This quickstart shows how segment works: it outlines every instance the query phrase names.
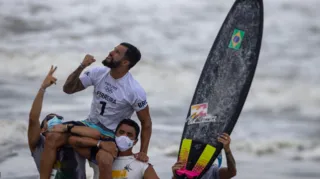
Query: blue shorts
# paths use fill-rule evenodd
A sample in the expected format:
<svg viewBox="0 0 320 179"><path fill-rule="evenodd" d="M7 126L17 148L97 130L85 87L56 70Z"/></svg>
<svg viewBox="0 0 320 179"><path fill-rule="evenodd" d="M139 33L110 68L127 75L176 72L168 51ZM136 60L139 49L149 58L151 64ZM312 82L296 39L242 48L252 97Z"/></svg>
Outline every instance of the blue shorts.
<svg viewBox="0 0 320 179"><path fill-rule="evenodd" d="M62 123L64 124L73 124L76 126L85 126L98 130L101 134L102 137L99 139L102 141L111 141L115 142L115 133L111 130L107 128L103 125L100 123L94 123L87 120L83 120L81 121L70 121ZM92 147L91 146L90 154L90 158L89 160L94 163L97 164L96 157L97 152L98 154L99 148L96 146Z"/></svg>
<svg viewBox="0 0 320 179"><path fill-rule="evenodd" d="M115 137L115 133L111 130L105 127L103 124L99 123L94 123L87 120L83 120L81 121L70 121L62 123L64 124L74 124L76 126L85 126L98 130L104 138L110 138L114 139ZM102 138L101 140L103 140Z"/></svg>

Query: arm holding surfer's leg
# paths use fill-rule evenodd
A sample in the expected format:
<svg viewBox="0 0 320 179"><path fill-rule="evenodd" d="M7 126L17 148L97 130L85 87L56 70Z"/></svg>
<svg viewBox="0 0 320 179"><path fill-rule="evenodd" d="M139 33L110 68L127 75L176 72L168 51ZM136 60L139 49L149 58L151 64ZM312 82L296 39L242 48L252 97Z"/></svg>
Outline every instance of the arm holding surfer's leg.
<svg viewBox="0 0 320 179"><path fill-rule="evenodd" d="M80 77L79 79L81 73L84 69L85 68L90 65L95 61L94 57L90 55L86 55L83 61L79 67L72 73L70 74L65 83L63 87L63 91L68 94L72 94L79 91L84 90L85 88L80 79Z"/></svg>
<svg viewBox="0 0 320 179"><path fill-rule="evenodd" d="M117 148L114 141L103 141L103 137L104 138L98 130L89 127L83 126L73 126L73 124L58 124L60 125L56 125L49 131L54 132L61 132L59 133L65 132L69 132L74 136L70 136L68 140L68 143L75 148L88 148L88 150L90 150L89 148L97 146L99 148L106 151L106 152L110 152L113 157L116 157L117 153Z"/></svg>
<svg viewBox="0 0 320 179"><path fill-rule="evenodd" d="M110 153L114 158L118 155L117 154L118 151L115 143L111 141L102 141L95 139L87 137L71 136L68 141L70 145L74 147L75 148L87 148L87 149L90 154L90 150L92 146L93 147L97 146L98 148ZM87 159L91 159L89 157L85 156Z"/></svg>
<svg viewBox="0 0 320 179"><path fill-rule="evenodd" d="M63 133L64 132L68 132L72 134L70 135L75 135L73 134L83 137L87 137L95 139L100 139L101 134L100 133L98 130L85 126L76 126L73 124L57 124L59 125L55 125L50 131L51 132L59 132Z"/></svg>
<svg viewBox="0 0 320 179"><path fill-rule="evenodd" d="M218 140L219 142L223 143L223 146L225 151L227 162L227 167L224 167L219 169L219 173L220 179L228 179L233 177L237 175L236 163L234 159L230 148L230 144L231 140L229 135L225 133L219 137Z"/></svg>

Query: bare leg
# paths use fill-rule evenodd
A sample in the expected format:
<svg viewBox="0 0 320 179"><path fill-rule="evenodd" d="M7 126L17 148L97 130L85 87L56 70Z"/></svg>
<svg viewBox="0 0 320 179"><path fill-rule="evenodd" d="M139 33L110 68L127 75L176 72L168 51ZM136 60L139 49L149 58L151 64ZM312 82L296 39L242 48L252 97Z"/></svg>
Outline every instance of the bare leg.
<svg viewBox="0 0 320 179"><path fill-rule="evenodd" d="M68 135L63 133L57 133L51 132L53 133L47 133L44 148L44 150L41 156L40 165L40 179L49 179L51 174L52 169L56 160L56 157L57 149L67 143L67 139Z"/></svg>
<svg viewBox="0 0 320 179"><path fill-rule="evenodd" d="M90 153L91 155L90 151L91 147L83 147L79 146L79 142L82 138L83 137L74 136L70 136L68 139L68 144L70 144L74 150L78 153L83 157L87 159L90 159Z"/></svg>
<svg viewBox="0 0 320 179"><path fill-rule="evenodd" d="M99 169L100 174L99 179L112 179L112 164L114 159L112 155L109 153L105 151L100 149L98 153L97 154L96 159L98 163Z"/></svg>
<svg viewBox="0 0 320 179"><path fill-rule="evenodd" d="M91 147L79 147L79 140L80 142L83 138L76 136L70 136L68 140L69 144L73 147L73 149L83 157L86 157L84 158L88 159L89 165L92 169L93 169L94 173L93 179L98 179L99 177L99 170L98 165L90 161L89 160L91 157Z"/></svg>

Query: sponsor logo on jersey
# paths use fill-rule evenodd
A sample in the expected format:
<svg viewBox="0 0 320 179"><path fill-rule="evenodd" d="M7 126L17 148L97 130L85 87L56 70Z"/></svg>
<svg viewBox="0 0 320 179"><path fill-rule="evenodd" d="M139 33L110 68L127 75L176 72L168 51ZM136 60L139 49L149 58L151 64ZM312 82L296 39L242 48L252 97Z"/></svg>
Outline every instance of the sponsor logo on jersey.
<svg viewBox="0 0 320 179"><path fill-rule="evenodd" d="M105 85L107 86L104 87L106 91L106 92L111 93L112 93L118 89L117 87L107 82L105 82Z"/></svg>
<svg viewBox="0 0 320 179"><path fill-rule="evenodd" d="M147 103L147 101L145 100L143 101L139 103L138 102L138 107L141 108L143 108Z"/></svg>
<svg viewBox="0 0 320 179"><path fill-rule="evenodd" d="M128 175L128 172L125 170L113 170L112 173L112 178L117 179L127 179Z"/></svg>
<svg viewBox="0 0 320 179"><path fill-rule="evenodd" d="M133 169L129 166L131 165L129 164L125 166L124 169L129 172L131 172L129 171Z"/></svg>

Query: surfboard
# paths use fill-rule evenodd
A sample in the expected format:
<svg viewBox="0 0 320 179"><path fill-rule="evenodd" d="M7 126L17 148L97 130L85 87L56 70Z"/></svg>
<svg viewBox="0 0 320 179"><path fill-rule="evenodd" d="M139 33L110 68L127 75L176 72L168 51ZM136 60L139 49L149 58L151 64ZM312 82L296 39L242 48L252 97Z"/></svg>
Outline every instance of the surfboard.
<svg viewBox="0 0 320 179"><path fill-rule="evenodd" d="M230 135L237 122L250 89L258 61L260 51L263 32L264 11L263 10L263 0L236 0L227 15L217 35L208 55L193 96L184 126L178 156L178 160L184 164L183 168L175 172L178 179L193 178L201 178L205 172L209 169L221 151L224 146L216 140L219 135L225 132Z"/></svg>

